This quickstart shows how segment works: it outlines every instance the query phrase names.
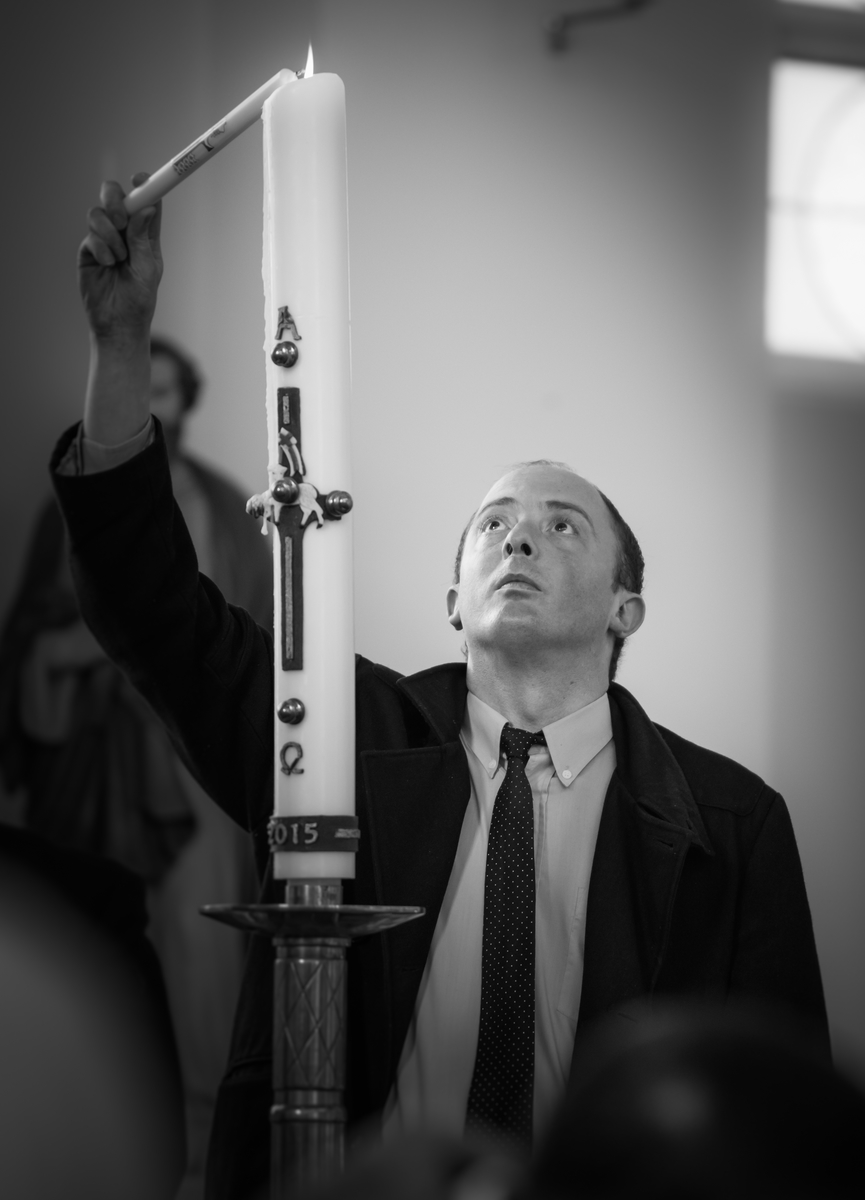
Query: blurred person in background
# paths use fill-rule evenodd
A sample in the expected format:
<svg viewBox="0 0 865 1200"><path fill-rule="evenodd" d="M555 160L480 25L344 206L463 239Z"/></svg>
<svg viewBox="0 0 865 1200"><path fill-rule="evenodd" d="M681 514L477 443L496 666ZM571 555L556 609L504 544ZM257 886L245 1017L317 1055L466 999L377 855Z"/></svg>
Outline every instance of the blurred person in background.
<svg viewBox="0 0 865 1200"><path fill-rule="evenodd" d="M224 1066L242 970L243 942L235 933L203 918L198 910L203 903L248 901L255 897L254 863L244 834L209 800L172 745L162 723L103 651L81 618L69 568L64 524L52 498L39 513L20 584L0 639L0 762L7 790L23 793L23 820L27 828L64 847L83 850L126 866L148 884L149 932L163 968L180 1051L186 1094L190 1158L189 1199L197 1195L217 1088ZM268 542L245 514L245 498L230 481L183 452L184 422L199 400L202 382L193 361L171 341L154 337L151 342L151 408L164 429L174 493L192 539L200 566L231 601L251 610L265 626L272 622L272 576Z"/></svg>

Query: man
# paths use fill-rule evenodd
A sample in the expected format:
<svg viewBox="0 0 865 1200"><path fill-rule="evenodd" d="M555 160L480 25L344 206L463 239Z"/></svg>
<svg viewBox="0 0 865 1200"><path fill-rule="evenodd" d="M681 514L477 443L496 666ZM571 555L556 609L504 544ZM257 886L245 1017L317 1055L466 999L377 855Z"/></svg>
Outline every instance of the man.
<svg viewBox="0 0 865 1200"><path fill-rule="evenodd" d="M514 468L487 493L466 532L448 602L451 622L465 634L468 659L405 677L360 658L357 665L357 807L362 834L355 881L345 892L352 903L424 905L426 917L349 951L349 1103L351 1120L383 1119L388 1130L417 1126L504 1134L526 1145L565 1088L578 1024L665 992L715 1000L736 992L784 1003L812 1020L826 1043L825 1012L808 907L792 830L782 799L744 768L654 726L630 694L609 681L614 653L642 621L641 558L632 534L602 493L568 469L544 462ZM210 795L254 833L266 899L280 898L267 875L266 825L272 798L272 640L198 576L188 542L176 520L161 435L148 413L146 343L161 270L158 208L127 218L118 184L106 184L80 252L82 291L92 330L92 364L82 429L69 430L54 453L55 481L70 529L74 568L85 614L103 643L163 716ZM271 948L259 940L252 949L211 1144L211 1196L245 1195L266 1178L270 1056ZM115 447L116 469L92 474L98 444Z"/></svg>
<svg viewBox="0 0 865 1200"><path fill-rule="evenodd" d="M215 1098L225 1059L242 971L243 943L229 932L199 918L199 905L216 900L238 902L255 897L254 870L246 838L210 801L176 753L157 717L106 655L81 618L68 566L68 552L61 512L52 499L39 515L20 586L0 638L0 764L8 787L24 792L24 821L30 830L67 850L77 849L126 866L147 885L149 935L158 952L168 991L183 1070L190 1155L190 1180L198 1175L200 1191ZM201 379L189 358L169 340L154 337L150 342L149 410L159 418L164 432L173 491L191 535L201 570L216 581L226 596L267 624L272 608L272 576L267 543L244 514L245 496L223 476L183 452L184 423L200 397Z"/></svg>

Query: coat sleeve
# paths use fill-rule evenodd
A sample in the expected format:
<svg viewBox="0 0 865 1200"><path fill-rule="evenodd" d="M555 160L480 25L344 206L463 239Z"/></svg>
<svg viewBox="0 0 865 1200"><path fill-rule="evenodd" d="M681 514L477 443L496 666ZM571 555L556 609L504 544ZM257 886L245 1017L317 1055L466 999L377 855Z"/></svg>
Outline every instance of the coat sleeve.
<svg viewBox="0 0 865 1200"><path fill-rule="evenodd" d="M815 1040L825 1053L829 1054L829 1036L826 1010L811 916L800 859L788 810L780 794L771 793L767 814L752 845L741 888L737 938L730 990L782 1005L812 1024Z"/></svg>
<svg viewBox="0 0 865 1200"><path fill-rule="evenodd" d="M161 717L180 753L213 799L243 827L260 832L269 814L272 791L272 637L243 610L228 604L214 584L199 573L194 548L171 490L170 473L161 430L147 449L116 468L93 475L65 476L56 471L77 431L75 426L61 438L51 461L53 482L69 533L72 572L85 620L106 651Z"/></svg>

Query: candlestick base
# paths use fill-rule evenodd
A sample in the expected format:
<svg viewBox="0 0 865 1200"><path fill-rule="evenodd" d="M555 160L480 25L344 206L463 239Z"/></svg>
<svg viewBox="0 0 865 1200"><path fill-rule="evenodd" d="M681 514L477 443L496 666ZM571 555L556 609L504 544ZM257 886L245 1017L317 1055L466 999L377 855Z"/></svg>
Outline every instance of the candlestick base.
<svg viewBox="0 0 865 1200"><path fill-rule="evenodd" d="M241 930L273 938L275 950L273 1052L273 1104L271 1108L271 1200L286 1200L294 1187L324 1180L343 1168L346 1115L344 1100L346 1067L346 951L352 939L384 932L423 915L423 907L341 905L341 882L322 880L287 883L287 904L211 904L200 909L204 915Z"/></svg>

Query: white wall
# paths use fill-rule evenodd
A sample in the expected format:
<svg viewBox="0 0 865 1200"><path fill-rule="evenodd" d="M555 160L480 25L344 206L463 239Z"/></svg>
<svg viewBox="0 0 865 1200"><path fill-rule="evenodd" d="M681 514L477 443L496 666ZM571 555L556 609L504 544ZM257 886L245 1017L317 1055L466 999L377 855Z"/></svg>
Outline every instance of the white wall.
<svg viewBox="0 0 865 1200"><path fill-rule="evenodd" d="M357 646L362 653L408 672L459 655L460 640L445 622L444 596L461 527L492 480L513 460L543 456L566 459L610 494L641 538L647 561L649 618L624 660L621 676L655 719L775 779L777 690L773 683L773 417L761 337L763 207L767 76L771 37L769 0L667 0L628 20L588 28L559 56L546 49L540 25L561 4L528 0L318 0L196 0L186 3L87 0L44 21L36 9L17 8L7 46L6 82L29 97L8 134L6 154L25 169L7 199L7 384L0 458L3 556L10 572L0 602L8 600L52 438L78 412L85 374L86 338L75 295L74 254L101 173L156 167L282 65L302 66L311 36L318 68L342 74L348 99L353 325ZM190 345L211 382L190 440L255 491L264 483L260 140L251 131L175 192L165 203L166 272L156 325ZM832 863L803 845L810 882L830 878ZM845 945L820 949L843 960ZM842 969L832 987L851 986Z"/></svg>

